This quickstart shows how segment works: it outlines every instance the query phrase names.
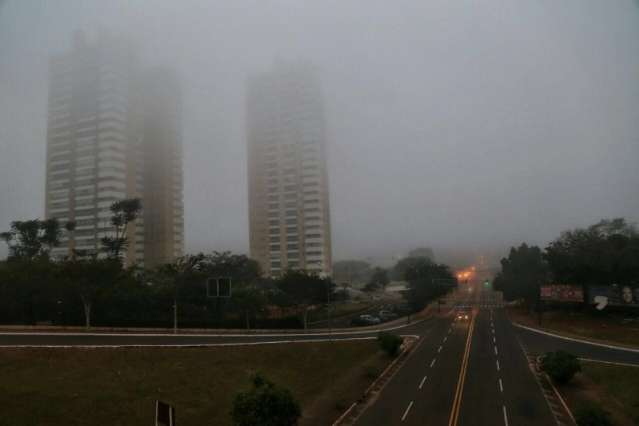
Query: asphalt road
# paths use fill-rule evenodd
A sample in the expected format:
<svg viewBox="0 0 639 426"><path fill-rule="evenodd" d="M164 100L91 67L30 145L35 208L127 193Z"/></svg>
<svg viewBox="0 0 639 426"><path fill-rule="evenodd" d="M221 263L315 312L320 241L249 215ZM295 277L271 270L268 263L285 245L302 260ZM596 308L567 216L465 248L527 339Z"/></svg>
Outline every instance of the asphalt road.
<svg viewBox="0 0 639 426"><path fill-rule="evenodd" d="M420 324L415 332L421 336L419 345L401 368L357 421L357 425L503 425L554 425L554 418L529 367L527 358L510 323L498 305L494 292L474 287L473 292L457 294L457 305L474 306L474 317L469 320L455 320L453 312L430 323Z"/></svg>

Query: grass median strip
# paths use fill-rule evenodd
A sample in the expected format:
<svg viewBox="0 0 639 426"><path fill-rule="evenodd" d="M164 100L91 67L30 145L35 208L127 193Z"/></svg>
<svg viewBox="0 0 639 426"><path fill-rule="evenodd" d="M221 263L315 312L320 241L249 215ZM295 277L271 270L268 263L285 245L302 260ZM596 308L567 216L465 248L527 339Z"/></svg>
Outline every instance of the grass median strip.
<svg viewBox="0 0 639 426"><path fill-rule="evenodd" d="M610 413L613 424L620 426L629 426L639 424L639 368L635 367L613 365L587 361L582 363L582 372L576 375L572 382L565 385L559 386L559 390L573 413L576 414L581 407L592 405L599 406Z"/></svg>
<svg viewBox="0 0 639 426"><path fill-rule="evenodd" d="M155 399L159 399L175 405L181 425L230 424L231 403L236 392L248 386L248 379L253 372L259 371L276 383L289 388L301 404L304 412L301 424L328 424L359 396L389 362L379 351L375 341L303 343L246 347L200 348L56 349L0 349L0 404L3 408L3 419L10 419L12 423L5 423L0 418L0 424L41 425L78 425L95 424L128 425L148 424L153 419Z"/></svg>

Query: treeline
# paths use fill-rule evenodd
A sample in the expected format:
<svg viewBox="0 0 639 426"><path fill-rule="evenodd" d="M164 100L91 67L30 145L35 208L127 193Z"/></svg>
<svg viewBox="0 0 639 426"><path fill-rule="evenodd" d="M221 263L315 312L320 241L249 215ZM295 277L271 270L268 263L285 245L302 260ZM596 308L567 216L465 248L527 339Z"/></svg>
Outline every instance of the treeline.
<svg viewBox="0 0 639 426"><path fill-rule="evenodd" d="M131 199L114 203L111 207L112 231L102 238L100 251L84 252L70 248L66 256L54 260L50 252L59 245L65 233L70 237L75 230L75 223L60 224L56 219L20 221L13 222L9 231L0 234L10 250L7 260L0 262L0 324L37 324L145 327L172 327L176 325L183 327L305 327L309 310L331 299L336 287L331 280L301 271L290 271L278 279L262 279L258 263L246 256L226 252L183 256L172 263L150 270L135 266L125 267L122 257L128 245L127 230L141 212L140 200ZM229 278L232 284L230 293L219 296L207 290L207 281L217 278Z"/></svg>
<svg viewBox="0 0 639 426"><path fill-rule="evenodd" d="M606 219L588 227L565 231L544 249L524 244L516 248L511 248L508 257L501 260L501 271L494 280L495 289L503 291L506 300L524 299L531 307L539 301L539 287L544 284L570 284L582 286L584 290L591 285L607 286L615 284L622 286L639 287L639 234L636 227L622 218Z"/></svg>
<svg viewBox="0 0 639 426"><path fill-rule="evenodd" d="M152 269L124 265L123 259L128 247L128 230L141 213L142 206L137 198L115 202L111 207L111 229L101 240L100 249L94 252L80 251L70 247L66 255L53 259L52 252L65 237L71 238L76 229L73 222L62 224L55 219L19 221L13 222L9 231L0 234L10 250L7 260L0 262L0 324L39 324L123 327L237 327L282 328L306 327L309 311L337 299L332 279L293 269L276 279L262 277L258 263L244 255L221 252L183 256L172 263ZM456 283L448 267L420 257L403 259L393 269L393 274L400 274L408 282L409 288L404 295L412 309L418 310ZM368 290L383 288L389 281L386 269L374 268L369 277ZM221 295L211 290L207 283L218 278L230 279L231 291Z"/></svg>

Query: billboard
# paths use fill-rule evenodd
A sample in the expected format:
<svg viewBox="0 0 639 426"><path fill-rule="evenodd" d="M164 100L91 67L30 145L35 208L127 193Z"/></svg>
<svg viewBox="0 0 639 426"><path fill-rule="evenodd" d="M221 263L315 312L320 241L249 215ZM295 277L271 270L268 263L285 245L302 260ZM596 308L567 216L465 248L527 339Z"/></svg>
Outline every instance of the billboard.
<svg viewBox="0 0 639 426"><path fill-rule="evenodd" d="M612 285L610 286L590 286L588 289L588 294L590 303L601 304L613 306L618 306L639 307L639 287L631 288L633 287L622 285Z"/></svg>
<svg viewBox="0 0 639 426"><path fill-rule="evenodd" d="M562 285L552 284L550 285L542 285L540 288L540 297L542 301L561 302L584 302L584 296L582 287L577 285Z"/></svg>

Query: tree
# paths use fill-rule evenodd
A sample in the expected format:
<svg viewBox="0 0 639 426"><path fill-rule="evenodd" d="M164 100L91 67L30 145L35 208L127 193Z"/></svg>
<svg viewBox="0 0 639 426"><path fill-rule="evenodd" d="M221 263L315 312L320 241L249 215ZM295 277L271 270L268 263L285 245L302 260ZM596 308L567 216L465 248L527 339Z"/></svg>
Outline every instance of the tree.
<svg viewBox="0 0 639 426"><path fill-rule="evenodd" d="M406 274L407 271L414 268L424 264L424 262L435 263L427 257L405 257L407 258L400 259L391 270L390 277L393 280L405 280Z"/></svg>
<svg viewBox="0 0 639 426"><path fill-rule="evenodd" d="M267 303L267 300L263 293L253 286L243 286L234 290L232 294L231 301L232 306L244 316L247 330L250 329L250 317L262 311L265 307Z"/></svg>
<svg viewBox="0 0 639 426"><path fill-rule="evenodd" d="M421 248L417 248L410 251L407 257L410 258L417 258L424 257L434 262L435 258L434 253L432 249L427 247L419 247Z"/></svg>
<svg viewBox="0 0 639 426"><path fill-rule="evenodd" d="M381 349L390 357L394 357L398 354L404 339L400 336L393 334L384 332L380 332L377 337L378 343Z"/></svg>
<svg viewBox="0 0 639 426"><path fill-rule="evenodd" d="M301 414L301 408L299 404L288 389L276 385L258 373L252 377L252 387L250 390L241 392L236 395L234 400L231 414L233 419L233 423L237 426L292 426L296 425Z"/></svg>
<svg viewBox="0 0 639 426"><path fill-rule="evenodd" d="M214 251L212 254L206 255L202 261L202 270L212 277L227 277L232 279L234 283L241 284L249 284L253 283L260 277L261 273L258 262L244 255L240 255L234 254L229 251L221 252Z"/></svg>
<svg viewBox="0 0 639 426"><path fill-rule="evenodd" d="M173 322L174 330L177 331L178 323L178 300L180 289L186 285L190 281L195 279L202 282L204 281L204 276L202 272L205 257L202 253L197 255L186 255L178 258L172 263L161 266L157 272L156 277L160 283L164 283L169 290L173 295Z"/></svg>
<svg viewBox="0 0 639 426"><path fill-rule="evenodd" d="M408 283L408 289L404 294L404 296L415 311L421 310L431 301L447 292L448 288L438 284L439 280L455 281L454 277L447 265L434 263L427 258L406 258L397 263L402 263L400 269L404 269L404 278Z"/></svg>
<svg viewBox="0 0 639 426"><path fill-rule="evenodd" d="M121 263L116 259L107 258L103 259L98 258L96 254L85 258L78 258L66 261L61 264L61 273L63 278L77 293L81 300L83 307L85 319L85 326L87 329L91 327L91 321L92 309L96 301L113 287L121 275L122 271Z"/></svg>
<svg viewBox="0 0 639 426"><path fill-rule="evenodd" d="M367 285L365 286L364 291L372 291L376 290L380 288L385 289L386 285L388 285L389 281L388 275L386 270L377 266L373 271L373 273Z"/></svg>
<svg viewBox="0 0 639 426"><path fill-rule="evenodd" d="M122 252L128 247L129 242L128 238L129 224L136 220L140 216L142 209L142 205L140 199L136 198L126 199L114 202L109 208L112 214L110 222L113 227L113 235L103 237L101 241L103 250L109 258L120 260Z"/></svg>
<svg viewBox="0 0 639 426"><path fill-rule="evenodd" d="M577 372L581 371L581 367L579 359L575 356L565 351L558 351L554 352L550 352L545 354L541 362L541 369L545 372L556 382L560 384L568 383L574 376Z"/></svg>
<svg viewBox="0 0 639 426"><path fill-rule="evenodd" d="M550 243L546 249L545 257L547 261L554 280L559 283L588 285L595 284L616 284L633 286L639 283L639 234L635 226L628 224L622 217L610 220L605 219L585 229L576 229L563 232L560 237Z"/></svg>
<svg viewBox="0 0 639 426"><path fill-rule="evenodd" d="M40 256L48 256L52 248L56 247L60 244L61 232L60 224L57 219L53 219L41 220L37 219L24 221L15 221L11 223L11 228L9 231L0 233L0 239L4 240L9 249L9 258L17 258L30 260Z"/></svg>
<svg viewBox="0 0 639 426"><path fill-rule="evenodd" d="M368 262L357 260L345 260L341 261L333 262L333 279L337 282L360 283L366 283L369 279L372 271L371 266Z"/></svg>
<svg viewBox="0 0 639 426"><path fill-rule="evenodd" d="M302 322L305 329L307 328L308 313L311 306L325 302L331 298L335 285L330 278L323 278L315 274L304 271L292 270L288 270L280 279L276 281L276 286L283 296L283 302L290 306L295 306L300 309L302 316Z"/></svg>
<svg viewBox="0 0 639 426"><path fill-rule="evenodd" d="M504 296L507 300L524 299L531 306L537 303L539 296L539 286L548 280L548 267L542 256L542 252L539 247L533 246L529 246L524 243L517 248L511 247L508 257L501 260L501 270L494 279L494 288L503 292Z"/></svg>

